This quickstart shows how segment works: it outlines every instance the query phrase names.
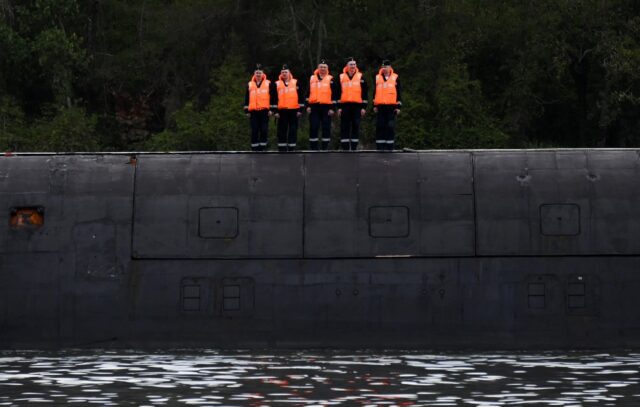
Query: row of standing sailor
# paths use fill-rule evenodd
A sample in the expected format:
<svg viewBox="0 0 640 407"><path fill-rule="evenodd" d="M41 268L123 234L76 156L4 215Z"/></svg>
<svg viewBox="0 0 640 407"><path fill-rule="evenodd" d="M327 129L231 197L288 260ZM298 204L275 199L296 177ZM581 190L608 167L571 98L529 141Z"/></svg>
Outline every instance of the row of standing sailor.
<svg viewBox="0 0 640 407"><path fill-rule="evenodd" d="M331 140L331 120L336 115L340 117L340 145L342 150L356 150L359 144L361 119L366 115L368 103L368 85L364 75L360 72L354 59L350 57L337 81L330 73L327 62L322 59L309 79L306 99L303 104L301 84L292 74L288 66L283 65L277 81L271 82L260 65L256 67L253 76L247 85L244 107L245 113L249 118L251 130L251 148L254 152L267 150L269 116L277 117L278 151L294 151L297 147L297 135L299 119L305 111L309 114L310 129L309 140L311 150L328 150ZM394 150L396 120L402 106L400 82L389 61L384 59L375 78L373 105L376 116L376 149L381 150Z"/></svg>

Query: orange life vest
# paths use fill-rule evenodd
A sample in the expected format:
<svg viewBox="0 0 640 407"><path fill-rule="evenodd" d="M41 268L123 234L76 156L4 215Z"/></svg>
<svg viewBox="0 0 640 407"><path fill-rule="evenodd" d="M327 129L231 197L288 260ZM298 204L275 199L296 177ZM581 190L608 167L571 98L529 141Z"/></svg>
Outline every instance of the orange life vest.
<svg viewBox="0 0 640 407"><path fill-rule="evenodd" d="M347 67L345 67L342 74L340 74L341 90L342 88L340 103L363 103L362 95L361 82L362 75L357 68L355 73L351 79L347 73Z"/></svg>
<svg viewBox="0 0 640 407"><path fill-rule="evenodd" d="M376 77L376 90L374 102L374 105L397 105L397 95L396 82L398 75L391 70L390 75L385 82L384 78L382 74L382 70L381 69Z"/></svg>
<svg viewBox="0 0 640 407"><path fill-rule="evenodd" d="M265 75L262 81L260 87L256 86L255 75L248 84L249 90L249 103L248 110L251 111L265 110L270 108L270 82Z"/></svg>
<svg viewBox="0 0 640 407"><path fill-rule="evenodd" d="M331 80L334 78L331 75L327 74L320 80L317 78L318 70L316 69L310 79L310 90L309 103L314 104L332 104Z"/></svg>
<svg viewBox="0 0 640 407"><path fill-rule="evenodd" d="M287 87L284 82L281 78L276 82L277 87L278 99L278 109L298 109L300 108L297 89L297 80L290 75L290 79Z"/></svg>

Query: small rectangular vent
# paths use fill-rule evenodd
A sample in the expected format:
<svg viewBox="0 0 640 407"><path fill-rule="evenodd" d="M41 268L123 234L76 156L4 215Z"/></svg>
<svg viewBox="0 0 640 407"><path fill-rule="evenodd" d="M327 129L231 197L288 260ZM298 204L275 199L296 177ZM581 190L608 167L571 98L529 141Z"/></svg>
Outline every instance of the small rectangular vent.
<svg viewBox="0 0 640 407"><path fill-rule="evenodd" d="M201 293L201 287L198 285L182 285L182 311L200 311Z"/></svg>
<svg viewBox="0 0 640 407"><path fill-rule="evenodd" d="M571 309L582 308L586 308L586 288L584 283L569 282L567 288L567 306Z"/></svg>
<svg viewBox="0 0 640 407"><path fill-rule="evenodd" d="M528 283L528 307L531 309L544 309L546 306L546 287L544 283Z"/></svg>
<svg viewBox="0 0 640 407"><path fill-rule="evenodd" d="M191 317L205 317L213 312L213 307L216 297L213 283L209 277L200 277L192 276L183 278L180 283L180 299L179 308L182 314Z"/></svg>
<svg viewBox="0 0 640 407"><path fill-rule="evenodd" d="M225 285L223 288L223 311L237 311L241 310L240 293L240 285Z"/></svg>
<svg viewBox="0 0 640 407"><path fill-rule="evenodd" d="M239 317L249 317L254 314L255 304L255 283L252 278L242 277L228 277L222 279L218 288L219 292L218 309L222 315L236 318Z"/></svg>

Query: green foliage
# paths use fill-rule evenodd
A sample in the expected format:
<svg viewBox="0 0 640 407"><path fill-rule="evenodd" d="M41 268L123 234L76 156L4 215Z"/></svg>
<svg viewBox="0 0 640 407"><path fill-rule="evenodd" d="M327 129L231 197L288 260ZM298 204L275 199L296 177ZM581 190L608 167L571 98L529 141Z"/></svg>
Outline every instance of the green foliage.
<svg viewBox="0 0 640 407"><path fill-rule="evenodd" d="M73 86L73 77L85 70L88 62L85 51L81 47L79 38L73 34L67 35L62 29L47 29L37 34L33 41L32 46L33 56L37 59L41 75L47 81L54 96L54 102L60 106L65 105L70 106L74 97Z"/></svg>
<svg viewBox="0 0 640 407"><path fill-rule="evenodd" d="M434 96L436 113L434 121L430 124L427 139L429 145L436 148L454 149L459 148L499 148L508 145L508 136L501 132L491 116L484 107L486 103L482 95L479 81L469 79L467 67L459 62L444 66L436 87Z"/></svg>
<svg viewBox="0 0 640 407"><path fill-rule="evenodd" d="M83 108L65 108L55 111L41 119L37 121L31 126L29 146L33 151L47 151L62 152L85 151L95 151L99 150L99 146L98 137L95 129L97 118L93 115L87 116Z"/></svg>
<svg viewBox="0 0 640 407"><path fill-rule="evenodd" d="M64 108L49 112L32 123L28 123L22 110L7 97L0 99L0 150L5 151L47 151L62 152L85 151L96 151L100 149L99 138L95 128L97 120L94 115L87 116L83 108Z"/></svg>
<svg viewBox="0 0 640 407"><path fill-rule="evenodd" d="M23 145L27 140L25 136L26 131L25 122L25 116L23 110L9 97L5 96L0 98L0 151L15 151L22 150Z"/></svg>
<svg viewBox="0 0 640 407"><path fill-rule="evenodd" d="M241 108L246 83L256 61L263 64L272 80L281 63L288 63L296 77L305 82L320 58L329 60L332 74L339 73L347 56L354 56L371 85L381 59L391 59L402 83L404 105L398 120L398 148L492 148L546 146L640 146L640 6L637 1L623 0L458 1L418 0L391 3L383 0L272 1L198 0L121 0L99 1L61 0L3 1L0 10L0 147L17 151L82 149L233 150L249 148L249 126ZM371 114L363 122L363 147L374 148L374 118ZM307 146L308 120L302 118L299 133L300 145ZM275 128L272 121L270 128L273 144ZM334 119L334 135L340 122Z"/></svg>
<svg viewBox="0 0 640 407"><path fill-rule="evenodd" d="M29 44L9 26L0 20L0 92L4 93L9 91L17 97L23 96L20 87L15 87L16 81L21 81L23 73L30 70L28 60L30 53Z"/></svg>
<svg viewBox="0 0 640 407"><path fill-rule="evenodd" d="M248 137L248 122L241 109L243 101L247 78L239 76L236 68L242 63L240 57L231 54L219 68L212 70L210 81L215 95L203 111L196 111L193 102L188 102L185 107L174 113L175 129L167 130L153 137L147 145L148 149L165 151L186 150L241 150L246 149Z"/></svg>

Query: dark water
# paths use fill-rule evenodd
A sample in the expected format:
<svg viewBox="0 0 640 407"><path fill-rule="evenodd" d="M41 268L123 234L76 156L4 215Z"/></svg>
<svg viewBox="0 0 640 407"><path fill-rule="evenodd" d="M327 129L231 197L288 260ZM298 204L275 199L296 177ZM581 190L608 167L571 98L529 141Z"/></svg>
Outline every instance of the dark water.
<svg viewBox="0 0 640 407"><path fill-rule="evenodd" d="M54 353L38 352L0 352L0 405L56 405L72 403L79 405L308 405L368 405L489 406L546 405L550 406L615 405L640 406L640 353L523 353L431 354L416 352L399 353L306 351L302 352L255 352L181 351L150 353L118 351L67 351Z"/></svg>

